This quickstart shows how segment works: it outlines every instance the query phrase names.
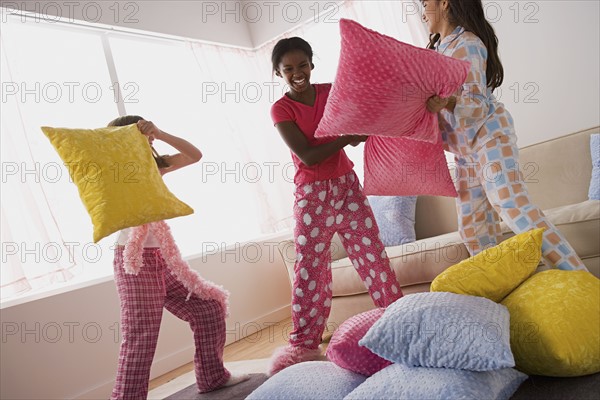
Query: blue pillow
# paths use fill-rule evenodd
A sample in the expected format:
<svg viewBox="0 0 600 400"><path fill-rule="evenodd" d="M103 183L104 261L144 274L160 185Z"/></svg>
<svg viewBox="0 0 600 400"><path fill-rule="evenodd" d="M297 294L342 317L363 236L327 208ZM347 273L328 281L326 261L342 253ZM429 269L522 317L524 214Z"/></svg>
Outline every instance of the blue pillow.
<svg viewBox="0 0 600 400"><path fill-rule="evenodd" d="M395 246L416 241L415 228L416 196L367 196L374 214L384 246Z"/></svg>
<svg viewBox="0 0 600 400"><path fill-rule="evenodd" d="M321 399L325 400L336 399L342 399L366 380L365 376L343 369L331 362L323 361L309 361L293 365L279 372L270 378L248 396L245 400L258 400L281 399L292 400Z"/></svg>
<svg viewBox="0 0 600 400"><path fill-rule="evenodd" d="M438 368L454 368L475 371L485 371L513 367L515 363L510 344L509 312L506 307L483 297L463 295L445 292L428 292L407 295L399 299L388 307L381 318L373 325L359 343L378 355L392 362L414 366Z"/></svg>
<svg viewBox="0 0 600 400"><path fill-rule="evenodd" d="M600 200L600 134L592 134L590 137L590 146L592 162L592 172L588 195L589 200Z"/></svg>
<svg viewBox="0 0 600 400"><path fill-rule="evenodd" d="M344 398L344 400L391 399L402 399L421 400L439 399L508 400L528 376L514 369L509 368L492 371L479 372L454 369L410 367L400 364L392 364L370 377L366 381Z"/></svg>

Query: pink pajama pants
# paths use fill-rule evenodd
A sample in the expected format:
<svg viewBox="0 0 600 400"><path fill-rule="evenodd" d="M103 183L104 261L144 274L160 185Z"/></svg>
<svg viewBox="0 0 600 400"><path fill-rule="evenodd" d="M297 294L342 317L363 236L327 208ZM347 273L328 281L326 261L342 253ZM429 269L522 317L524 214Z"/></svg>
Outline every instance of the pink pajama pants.
<svg viewBox="0 0 600 400"><path fill-rule="evenodd" d="M372 211L354 172L341 177L297 186L295 194L294 214L296 223L294 231L297 259L295 265L295 276L292 295L292 319L294 328L290 335L290 345L313 349L319 346L331 306L332 290L332 278L330 245L333 234L337 232L354 266L365 285L376 306L385 308L403 295L394 273L390 266Z"/></svg>
<svg viewBox="0 0 600 400"><path fill-rule="evenodd" d="M543 237L542 254L549 266L565 270L587 269L584 264L564 237L537 206L532 203L518 167L518 149L512 138L506 136L492 140L476 153L466 156L456 157L458 179L456 185L458 195L456 203L457 207L459 231L470 253L474 255L486 248L495 246L501 233L499 223L499 215L513 232L520 233L536 228L546 228Z"/></svg>
<svg viewBox="0 0 600 400"><path fill-rule="evenodd" d="M115 279L121 304L121 328L122 338L116 380L111 399L130 399L141 400L147 397L150 370L158 338L163 310L164 307L179 318L189 323L194 334L195 348L195 372L198 390L204 392L212 390L224 384L229 379L230 374L223 365L223 351L226 338L225 315L219 303L213 300L203 300L193 294L186 302L188 291L170 272L158 248L144 248L143 265L138 275L126 274L123 268L123 247L119 245L115 251L114 267Z"/></svg>

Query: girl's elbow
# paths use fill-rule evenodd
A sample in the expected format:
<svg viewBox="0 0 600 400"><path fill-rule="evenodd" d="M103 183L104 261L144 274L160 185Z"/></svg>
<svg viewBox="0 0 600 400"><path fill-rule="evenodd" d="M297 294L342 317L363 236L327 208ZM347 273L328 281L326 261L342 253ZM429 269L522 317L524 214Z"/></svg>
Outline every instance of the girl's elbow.
<svg viewBox="0 0 600 400"><path fill-rule="evenodd" d="M200 161L202 159L203 155L199 150L192 158L191 156L192 162L192 163L196 163Z"/></svg>
<svg viewBox="0 0 600 400"><path fill-rule="evenodd" d="M302 162L307 166L313 166L318 163L314 158L310 157L299 157Z"/></svg>

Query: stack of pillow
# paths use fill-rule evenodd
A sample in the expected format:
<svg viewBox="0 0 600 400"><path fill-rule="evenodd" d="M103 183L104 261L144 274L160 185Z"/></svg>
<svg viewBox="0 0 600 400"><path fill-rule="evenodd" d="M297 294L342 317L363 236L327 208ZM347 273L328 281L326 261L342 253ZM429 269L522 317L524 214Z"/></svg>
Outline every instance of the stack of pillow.
<svg viewBox="0 0 600 400"><path fill-rule="evenodd" d="M551 270L534 274L541 258L542 229L534 229L507 240L446 270L432 284L432 292L407 295L385 309L376 309L354 316L343 323L333 336L327 350L328 362L312 362L297 364L277 374L254 392L248 399L304 398L355 399L407 398L413 399L453 398L482 399L509 399L529 374L553 376L576 376L600 372L600 281L588 272Z"/></svg>

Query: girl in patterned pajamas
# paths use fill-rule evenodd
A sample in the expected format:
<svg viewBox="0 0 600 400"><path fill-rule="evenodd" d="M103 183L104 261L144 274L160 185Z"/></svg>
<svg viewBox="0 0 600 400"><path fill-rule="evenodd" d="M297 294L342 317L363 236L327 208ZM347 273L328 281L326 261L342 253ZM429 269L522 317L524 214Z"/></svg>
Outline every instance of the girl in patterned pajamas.
<svg viewBox="0 0 600 400"><path fill-rule="evenodd" d="M341 241L377 307L386 307L403 295L379 237L379 233L372 211L353 170L353 165L343 150L347 144L355 145L366 140L365 136L345 136L333 139L315 139L314 133L323 115L331 84L310 84L313 52L309 44L301 38L295 37L279 41L273 49L272 56L273 71L289 85L291 90L272 106L271 115L274 123L281 136L290 149L296 170L294 180L296 186L294 208L295 227L294 232L296 254L295 277L292 296L292 312L293 330L290 335L289 345L280 349L274 354L268 371L270 375L298 362L315 359L320 354L318 349L331 306L332 286L330 243L334 233L338 231Z"/></svg>
<svg viewBox="0 0 600 400"><path fill-rule="evenodd" d="M499 216L516 234L535 228L546 228L543 238L542 251L545 260L550 266L566 270L586 269L583 263L561 233L547 219L541 210L530 201L526 186L518 169L518 151L512 117L492 93L503 82L503 68L497 52L498 40L491 26L485 18L481 0L422 0L424 8L423 18L427 23L433 38L428 47L442 54L471 62L471 69L461 93L445 100L435 96L427 100L428 110L439 113L440 126L447 149L455 155L458 178L456 184L458 193L457 206L459 231L469 251L473 255L488 247L495 246L500 235Z"/></svg>
<svg viewBox="0 0 600 400"><path fill-rule="evenodd" d="M114 266L116 283L121 305L121 323L122 339L116 380L111 399L130 399L141 400L147 397L150 370L157 342L163 309L167 309L179 318L189 323L194 335L196 351L194 360L198 392L208 392L224 386L231 386L248 379L249 375L231 375L223 365L223 353L226 336L225 325L228 292L210 282L204 280L183 261L167 225L164 221L121 230L115 250ZM112 121L108 126L123 126L135 123L151 144L154 139L162 140L181 152L171 156L154 156L161 175L199 161L202 155L200 151L190 143L182 139L168 134L157 128L153 123L138 116L123 116Z"/></svg>

